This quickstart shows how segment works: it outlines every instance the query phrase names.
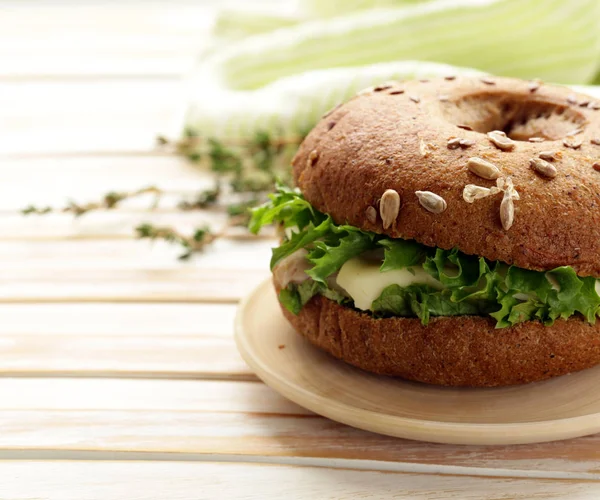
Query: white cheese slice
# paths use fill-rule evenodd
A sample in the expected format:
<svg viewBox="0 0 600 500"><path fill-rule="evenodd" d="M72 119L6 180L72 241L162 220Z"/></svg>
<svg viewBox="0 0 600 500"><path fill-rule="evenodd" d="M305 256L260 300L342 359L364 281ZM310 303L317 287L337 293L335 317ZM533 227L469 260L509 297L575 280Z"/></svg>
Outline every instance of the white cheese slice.
<svg viewBox="0 0 600 500"><path fill-rule="evenodd" d="M371 309L372 304L381 294L386 287L395 284L404 287L414 284L424 284L442 290L444 286L425 271L419 266L384 272L380 272L381 262L361 258L357 257L349 260L341 267L336 278L337 285L347 292L358 309L365 310ZM600 280L596 280L595 290L600 296ZM529 296L523 295L519 300L527 300Z"/></svg>
<svg viewBox="0 0 600 500"><path fill-rule="evenodd" d="M444 286L430 275L419 266L384 272L380 272L381 262L374 262L359 258L352 258L340 268L337 278L337 284L343 288L353 300L356 307L362 310L369 310L374 300L378 298L387 286L394 284L404 287L414 284L426 284L441 290Z"/></svg>

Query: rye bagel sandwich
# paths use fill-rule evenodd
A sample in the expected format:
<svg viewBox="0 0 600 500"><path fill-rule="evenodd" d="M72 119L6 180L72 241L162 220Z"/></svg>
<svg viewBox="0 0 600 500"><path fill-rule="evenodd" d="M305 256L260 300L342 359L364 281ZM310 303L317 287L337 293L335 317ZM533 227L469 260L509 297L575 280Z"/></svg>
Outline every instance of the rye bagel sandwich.
<svg viewBox="0 0 600 500"><path fill-rule="evenodd" d="M325 115L305 139L293 161L294 189L280 185L268 203L254 210L250 228L257 232L264 224L277 223L284 234L272 257L273 280L283 312L298 333L337 358L368 371L433 384L457 386L497 386L526 383L581 370L600 363L600 187L600 103L593 98L541 82L499 78L450 77L426 81L391 82L366 90Z"/></svg>

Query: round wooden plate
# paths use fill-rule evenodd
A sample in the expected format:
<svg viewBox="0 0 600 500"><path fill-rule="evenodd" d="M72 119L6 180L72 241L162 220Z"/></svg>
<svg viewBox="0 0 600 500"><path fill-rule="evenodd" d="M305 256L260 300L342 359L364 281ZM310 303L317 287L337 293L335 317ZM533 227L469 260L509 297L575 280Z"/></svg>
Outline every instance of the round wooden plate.
<svg viewBox="0 0 600 500"><path fill-rule="evenodd" d="M236 341L243 358L264 382L285 397L314 412L340 422L362 429L393 436L442 443L469 444L523 444L564 439L600 432L600 366L577 373L538 383L504 388L486 389L447 388L411 382L396 378L373 375L348 365L317 349L295 332L282 315L272 285L268 279L240 304L236 320Z"/></svg>

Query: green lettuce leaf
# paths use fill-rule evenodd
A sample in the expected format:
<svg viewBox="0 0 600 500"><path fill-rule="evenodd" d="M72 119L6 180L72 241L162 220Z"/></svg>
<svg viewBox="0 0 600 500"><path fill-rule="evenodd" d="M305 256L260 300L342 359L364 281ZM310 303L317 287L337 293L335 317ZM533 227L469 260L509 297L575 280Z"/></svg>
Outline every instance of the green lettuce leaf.
<svg viewBox="0 0 600 500"><path fill-rule="evenodd" d="M501 293L498 298L498 302L500 306L500 309L494 312L489 315L497 321L496 328L503 328L512 326L512 320L517 319L513 316L511 320L511 311L521 303L512 293ZM528 317L520 315L519 318L522 321L527 321L531 316L531 312Z"/></svg>
<svg viewBox="0 0 600 500"><path fill-rule="evenodd" d="M293 233L291 238L287 240L278 247L273 249L271 261L270 263L271 269L281 260L298 250L304 248L308 245L325 236L331 229L331 221L328 217L316 227L312 221L303 230Z"/></svg>
<svg viewBox="0 0 600 500"><path fill-rule="evenodd" d="M304 305L310 301L315 295L320 294L331 300L341 303L349 301L345 296L338 292L329 288L324 284L309 279L300 284L291 284L280 292L279 297L280 302L291 312L296 315L300 312Z"/></svg>
<svg viewBox="0 0 600 500"><path fill-rule="evenodd" d="M413 240L391 239L383 239L378 241L379 246L385 247L383 263L379 271L383 272L400 269L421 264L426 257L434 251L434 249L426 247Z"/></svg>
<svg viewBox="0 0 600 500"><path fill-rule="evenodd" d="M275 193L269 195L270 200L265 203L261 206L253 209L251 219L249 225L249 229L253 234L257 234L263 226L277 222L283 224L285 228L295 226L301 229L305 227L311 221L317 225L326 217L315 211L311 205L304 198L301 194L298 189L293 189L278 183Z"/></svg>
<svg viewBox="0 0 600 500"><path fill-rule="evenodd" d="M274 223L282 224L284 227L293 228L291 236L285 239L281 245L273 250L271 262L271 270L280 261L301 248L309 250L307 258L315 266L307 272L316 281L325 283L326 278L337 271L348 260L376 246L376 234L365 232L348 225L337 225L327 216L317 211L307 202L299 191L279 184L275 193L271 195L269 201L252 211L249 229L256 234L263 226Z"/></svg>
<svg viewBox="0 0 600 500"><path fill-rule="evenodd" d="M434 257L427 257L423 266L426 271L443 284L450 289L453 289L466 286L476 286L481 276L481 267L479 262L479 258L465 255L455 249L449 251L437 248Z"/></svg>
<svg viewBox="0 0 600 500"><path fill-rule="evenodd" d="M497 328L511 326L524 321L533 320L538 320L549 326L558 318L566 319L578 313L584 316L588 322L595 323L597 315L600 311L600 298L595 289L596 279L590 277L580 278L571 267L560 267L546 273L526 270L511 265L506 274L504 281L505 291L499 291L498 302L502 308L490 315L498 321ZM527 296L526 300L521 299L523 295ZM554 288L552 282L556 283Z"/></svg>
<svg viewBox="0 0 600 500"><path fill-rule="evenodd" d="M319 241L315 242L315 248L310 251L307 258L315 266L306 273L313 278L313 280L324 283L327 277L338 271L343 264L350 259L359 255L373 247L374 234L361 231L351 226L343 226L337 227L333 226L330 234L325 237L323 241Z"/></svg>
<svg viewBox="0 0 600 500"><path fill-rule="evenodd" d="M453 289L452 294L452 299L458 302L465 300L473 301L478 300L496 304L499 290L503 288L503 279L502 271L506 266L497 262L492 268L484 258L479 258L479 267L478 276L472 284Z"/></svg>
<svg viewBox="0 0 600 500"><path fill-rule="evenodd" d="M307 250L307 259L313 265L306 273L312 278L299 285L292 285L280 294L280 300L291 312L298 311L317 293L344 303L352 302L338 292L327 287L328 278L350 259L370 250L384 249L381 272L421 265L434 278L447 287L441 291L419 284L403 288L395 285L386 288L372 306L375 315L417 316L425 324L431 316L450 316L464 314L488 315L495 319L497 328L509 327L525 321L536 320L550 326L557 318L566 319L578 313L593 324L600 313L600 298L595 288L597 280L591 277L580 278L571 267L560 267L547 272L532 271L464 254L456 249L449 250L429 248L414 241L394 239L361 230L350 225L338 225L328 216L314 209L297 190L280 185L267 203L253 211L250 227L255 232L267 224L276 223L293 230L273 252L271 263L272 268L282 259L303 248Z"/></svg>
<svg viewBox="0 0 600 500"><path fill-rule="evenodd" d="M375 315L382 316L388 315L409 317L414 316L418 317L424 325L427 325L431 316L479 315L482 307L478 304L465 301L461 302L453 302L450 290L438 290L426 285L411 285L407 287L402 287L398 285L390 285L384 289L380 297L373 302L372 309Z"/></svg>
<svg viewBox="0 0 600 500"><path fill-rule="evenodd" d="M291 312L295 315L298 315L304 305L301 300L300 295L294 287L291 286L281 290L279 294L279 300L282 305Z"/></svg>
<svg viewBox="0 0 600 500"><path fill-rule="evenodd" d="M549 271L547 274L555 280L559 288L550 290L548 297L548 303L550 307L550 318L553 320L559 317L565 319L577 312L582 314L590 323L594 323L600 307L600 298L596 292L595 287L596 280L590 277L584 278L578 277L573 269L565 266Z"/></svg>

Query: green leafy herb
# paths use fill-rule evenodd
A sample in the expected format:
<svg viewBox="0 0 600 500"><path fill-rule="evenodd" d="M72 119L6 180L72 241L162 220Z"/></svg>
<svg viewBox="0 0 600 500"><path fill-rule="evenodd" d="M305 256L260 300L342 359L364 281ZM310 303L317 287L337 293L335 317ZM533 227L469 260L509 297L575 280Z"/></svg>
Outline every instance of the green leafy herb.
<svg viewBox="0 0 600 500"><path fill-rule="evenodd" d="M262 205L252 210L252 215L249 227L250 231L255 234L259 232L262 227L276 222L283 224L284 227L296 227L300 230L304 228L311 222L317 225L324 221L327 217L315 211L311 205L304 199L299 190L290 188L278 183L275 193L269 195L269 200Z"/></svg>
<svg viewBox="0 0 600 500"><path fill-rule="evenodd" d="M303 197L300 192L280 185L267 203L253 211L250 226L255 233L264 225L274 223L293 230L273 252L272 268L282 259L302 248L307 249L307 258L313 266L306 272L311 278L310 293L326 293L327 278L337 271L350 259L368 251L384 249L382 272L422 265L424 270L446 287L442 291L423 285L416 284L404 288L397 285L388 286L372 306L375 315L418 316L425 325L431 316L488 315L496 319L498 328L508 327L524 321L537 320L549 325L558 318L567 318L580 313L592 324L600 312L600 297L596 291L596 278L579 278L571 267L561 267L545 273L527 270L465 254L456 249L448 250L429 248L414 241L394 240L347 225L336 225L330 217L314 209ZM294 303L303 305L303 299Z"/></svg>
<svg viewBox="0 0 600 500"><path fill-rule="evenodd" d="M300 249L305 247L319 239L324 237L331 228L331 219L327 218L316 227L312 221L311 223L301 231L293 232L291 238L288 239L278 247L273 249L271 261L271 269L273 269L278 262L288 256Z"/></svg>
<svg viewBox="0 0 600 500"><path fill-rule="evenodd" d="M433 249L424 246L414 241L398 239L394 240L390 239L383 239L378 241L378 245L385 247L384 258L380 271L383 272L404 268L421 264L426 257L433 252Z"/></svg>
<svg viewBox="0 0 600 500"><path fill-rule="evenodd" d="M157 145L162 148L173 148L193 162L204 163L216 175L215 187L202 190L190 197L186 197L176 204L178 209L184 211L212 209L225 210L229 216L227 227L236 226L246 226L250 217L249 210L263 203L275 187L277 178L290 179L289 161L305 134L296 135L292 137L275 137L271 134L259 131L250 139L224 142L216 139L203 137L192 127L186 127L182 139L174 143L164 137L157 137ZM72 213L76 218L94 210L108 210L117 208L123 200L147 194L154 194L155 198L149 209L155 208L164 192L157 187L151 186L133 191L112 191L105 194L100 200L84 203L69 201L63 208L29 205L20 211L24 215L43 215L54 212ZM182 235L172 227L156 227L145 223L134 230L139 237L164 240L179 245L184 249L183 258L188 258L193 253L202 249L222 234L212 237L213 233L205 227L196 228L191 236ZM305 217L307 222L312 217Z"/></svg>
<svg viewBox="0 0 600 500"><path fill-rule="evenodd" d="M178 258L181 260L188 260L194 253L202 251L205 247L220 236L212 233L208 227L196 228L191 235L185 235L169 227L158 227L148 223L143 223L136 227L137 238L155 240L159 239L178 244L185 250Z"/></svg>
<svg viewBox="0 0 600 500"><path fill-rule="evenodd" d="M347 298L337 291L329 289L326 285L309 279L300 284L291 284L280 292L279 297L282 304L293 314L297 315L305 304L309 302L315 295L320 294L339 303L348 302Z"/></svg>
<svg viewBox="0 0 600 500"><path fill-rule="evenodd" d="M375 315L413 316L419 317L424 325L427 325L431 316L478 315L482 310L480 304L468 302L454 302L451 297L451 293L447 290L441 291L426 285L411 285L407 287L401 287L397 285L390 285L384 289L380 297L373 302L372 309Z"/></svg>
<svg viewBox="0 0 600 500"><path fill-rule="evenodd" d="M31 204L21 210L21 214L26 215L44 215L52 212L53 211L52 207L49 206L39 207L35 205Z"/></svg>
<svg viewBox="0 0 600 500"><path fill-rule="evenodd" d="M357 256L373 247L374 234L361 231L351 226L334 226L329 218L328 220L330 226L322 241L315 241L314 247L309 253L307 258L314 266L306 273L313 278L313 280L324 283L327 277L338 271L345 262L352 258Z"/></svg>
<svg viewBox="0 0 600 500"><path fill-rule="evenodd" d="M304 305L301 300L300 296L296 288L290 285L290 286L286 288L281 290L279 294L279 300L283 306L295 315L298 315L302 309Z"/></svg>
<svg viewBox="0 0 600 500"><path fill-rule="evenodd" d="M456 249L449 251L437 248L434 257L427 257L423 267L430 274L436 279L449 288L454 288L471 285L472 286L477 284L481 275L480 270L479 259L470 257L463 254Z"/></svg>
<svg viewBox="0 0 600 500"><path fill-rule="evenodd" d="M201 191L195 195L195 197L189 200L188 199L180 201L177 205L178 208L184 211L189 211L193 210L204 209L214 205L218 202L221 192L221 188L220 183L217 182L214 188Z"/></svg>
<svg viewBox="0 0 600 500"><path fill-rule="evenodd" d="M148 194L153 194L155 197L150 209L156 207L163 193L164 192L154 186L149 186L133 191L125 191L121 192L113 191L106 193L100 200L83 204L70 200L65 207L57 209L48 206L42 207L37 207L34 205L30 205L21 210L22 215L43 215L54 212L71 213L76 217L80 217L86 213L94 210L103 209L108 210L116 208L122 201Z"/></svg>

